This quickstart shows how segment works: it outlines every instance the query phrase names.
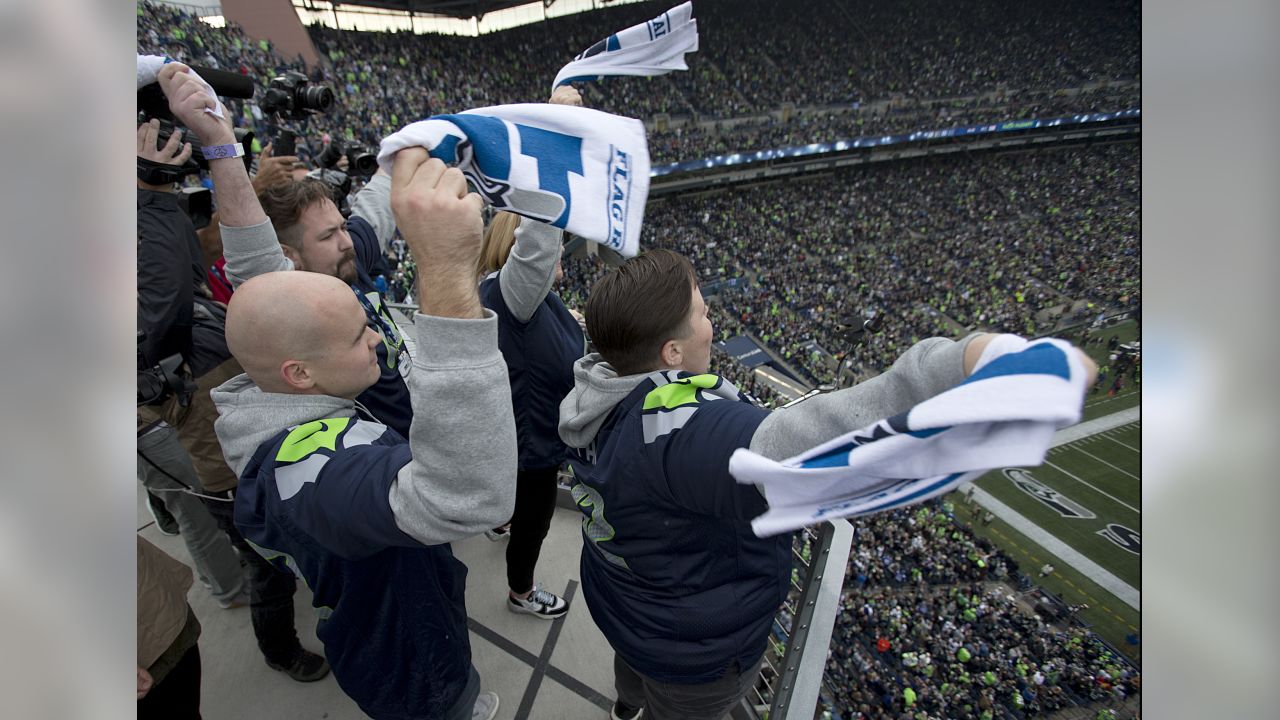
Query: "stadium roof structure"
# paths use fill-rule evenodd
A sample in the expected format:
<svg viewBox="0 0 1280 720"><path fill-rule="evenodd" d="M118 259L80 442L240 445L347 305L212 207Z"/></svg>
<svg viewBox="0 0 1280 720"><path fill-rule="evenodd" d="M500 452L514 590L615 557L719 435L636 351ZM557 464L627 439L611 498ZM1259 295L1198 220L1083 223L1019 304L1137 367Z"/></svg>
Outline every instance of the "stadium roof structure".
<svg viewBox="0 0 1280 720"><path fill-rule="evenodd" d="M341 0L333 4L360 6L385 10L445 16L461 19L480 18L491 12L530 4L530 0ZM556 0L541 0L544 7L549 8L555 4ZM596 0L602 4L608 4L612 0Z"/></svg>

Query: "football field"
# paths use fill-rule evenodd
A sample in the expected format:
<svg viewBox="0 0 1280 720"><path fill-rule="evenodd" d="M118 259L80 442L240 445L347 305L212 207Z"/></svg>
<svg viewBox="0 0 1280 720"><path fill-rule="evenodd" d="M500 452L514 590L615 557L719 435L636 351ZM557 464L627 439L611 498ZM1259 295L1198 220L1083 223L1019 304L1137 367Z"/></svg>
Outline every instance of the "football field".
<svg viewBox="0 0 1280 720"><path fill-rule="evenodd" d="M1100 428L1089 435L1051 448L1042 467L1008 468L987 473L977 481L979 505L965 511L973 529L1006 551L1037 584L1057 594L1070 604L1088 604L1080 617L1120 650L1136 659L1138 651L1125 640L1139 631L1141 576L1141 423L1134 410L1103 416ZM984 525L984 502L996 518ZM1041 569L1046 563L1053 566L1053 573L1040 577Z"/></svg>

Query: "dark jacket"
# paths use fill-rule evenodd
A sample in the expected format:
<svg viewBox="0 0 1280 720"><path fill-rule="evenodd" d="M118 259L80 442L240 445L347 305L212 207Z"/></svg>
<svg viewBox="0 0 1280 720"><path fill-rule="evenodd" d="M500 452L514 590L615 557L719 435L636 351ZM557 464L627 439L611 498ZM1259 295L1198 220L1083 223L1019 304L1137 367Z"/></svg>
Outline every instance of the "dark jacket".
<svg viewBox="0 0 1280 720"><path fill-rule="evenodd" d="M204 291L204 261L194 226L179 206L176 193L137 190L137 294L137 328L146 334L141 346L143 367L150 367L172 354L180 354L187 362L194 376L199 377L231 357L226 345L223 327L225 314Z"/></svg>

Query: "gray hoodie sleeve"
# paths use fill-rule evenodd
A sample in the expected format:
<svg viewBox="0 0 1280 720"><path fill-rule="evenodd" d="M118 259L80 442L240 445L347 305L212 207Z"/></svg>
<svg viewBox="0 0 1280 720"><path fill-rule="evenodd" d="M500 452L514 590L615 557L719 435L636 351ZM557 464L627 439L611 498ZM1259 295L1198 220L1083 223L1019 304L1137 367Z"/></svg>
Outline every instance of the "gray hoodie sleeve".
<svg viewBox="0 0 1280 720"><path fill-rule="evenodd" d="M915 344L899 357L890 369L878 376L850 388L813 397L791 408L775 411L760 424L751 440L749 449L773 460L783 460L847 432L852 432L880 419L903 412L913 406L958 384L964 377L964 350L977 333L958 341L932 337Z"/></svg>
<svg viewBox="0 0 1280 720"><path fill-rule="evenodd" d="M497 345L497 316L487 308L483 320L450 319L416 314L414 322L418 351L408 378L413 414L409 437L413 460L401 469L388 495L398 528L423 544L438 544L470 536L502 524L510 518L514 509L517 459L516 436L507 369Z"/></svg>
<svg viewBox="0 0 1280 720"><path fill-rule="evenodd" d="M268 220L257 225L238 227L220 225L224 256L226 260L225 272L234 289L253 277L270 272L294 269L293 263L282 252L272 223Z"/></svg>
<svg viewBox="0 0 1280 720"><path fill-rule="evenodd" d="M529 320L546 297L554 280L556 263L560 256L562 231L550 225L524 218L515 232L515 242L508 259L499 276L499 283L503 298L510 312L522 323Z"/></svg>
<svg viewBox="0 0 1280 720"><path fill-rule="evenodd" d="M391 183L390 176L378 172L369 181L356 195L351 204L352 215L366 220L374 229L381 252L385 253L388 245L396 230L396 223L390 207Z"/></svg>

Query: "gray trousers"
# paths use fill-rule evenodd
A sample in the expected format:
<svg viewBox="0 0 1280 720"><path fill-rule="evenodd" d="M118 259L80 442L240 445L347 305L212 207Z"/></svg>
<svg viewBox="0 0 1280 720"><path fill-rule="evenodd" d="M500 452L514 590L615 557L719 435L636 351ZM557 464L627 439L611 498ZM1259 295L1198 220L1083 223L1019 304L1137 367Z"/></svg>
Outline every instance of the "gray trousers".
<svg viewBox="0 0 1280 720"><path fill-rule="evenodd" d="M732 663L723 676L709 683L694 685L686 685L660 682L637 672L615 653L615 688L620 702L630 707L644 707L644 720L719 720L725 717L758 680L764 655L745 672L739 672L737 663Z"/></svg>
<svg viewBox="0 0 1280 720"><path fill-rule="evenodd" d="M198 492L202 490L189 454L178 441L177 431L167 424L162 423L137 439L137 473L142 484L157 495L179 524L180 532L195 565L198 576L211 587L211 592L215 599L222 601L230 600L242 592L246 583L238 556L227 537L218 527L214 519L199 498L181 491L186 486Z"/></svg>

